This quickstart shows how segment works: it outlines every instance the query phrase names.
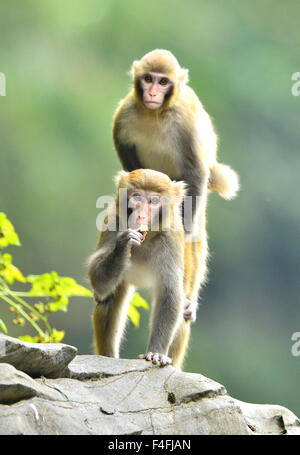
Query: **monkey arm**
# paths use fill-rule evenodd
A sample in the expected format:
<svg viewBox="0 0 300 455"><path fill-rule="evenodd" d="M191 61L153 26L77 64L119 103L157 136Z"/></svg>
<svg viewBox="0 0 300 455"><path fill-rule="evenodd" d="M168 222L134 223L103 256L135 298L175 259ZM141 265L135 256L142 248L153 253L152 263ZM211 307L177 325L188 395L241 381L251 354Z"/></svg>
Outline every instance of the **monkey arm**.
<svg viewBox="0 0 300 455"><path fill-rule="evenodd" d="M116 146L116 149L120 160L124 170L130 172L137 169L143 168L143 167L137 155L136 149L135 145L123 144L119 142L118 142Z"/></svg>
<svg viewBox="0 0 300 455"><path fill-rule="evenodd" d="M133 144L127 143L122 136L123 127L122 123L122 119L125 114L126 116L126 109L124 114L122 107L118 112L115 117L113 131L113 138L116 150L124 170L130 172L136 169L144 168L143 167L137 155L136 146Z"/></svg>
<svg viewBox="0 0 300 455"><path fill-rule="evenodd" d="M104 299L110 295L116 288L122 280L123 273L129 263L128 242L123 241L122 234L114 232L103 232L101 240L100 247L94 254L90 256L88 263L88 275L92 286L98 298Z"/></svg>
<svg viewBox="0 0 300 455"><path fill-rule="evenodd" d="M185 208L186 214L184 211L184 225L185 233L188 234L193 231L193 227L199 223L199 218L205 219L205 214L207 201L208 187L208 172L205 171L198 168L184 177L184 181L188 184L188 188L186 196L191 196L191 201L187 203L187 209ZM184 208L186 204L184 201Z"/></svg>
<svg viewBox="0 0 300 455"><path fill-rule="evenodd" d="M209 172L209 168L199 150L201 145L192 136L192 134L185 133L182 137L182 161L181 166L183 179L188 185L186 196L190 196L192 197L191 201L185 200L186 211L184 221L185 232L189 233L194 225L198 223L199 217L201 214L205 214L208 190Z"/></svg>

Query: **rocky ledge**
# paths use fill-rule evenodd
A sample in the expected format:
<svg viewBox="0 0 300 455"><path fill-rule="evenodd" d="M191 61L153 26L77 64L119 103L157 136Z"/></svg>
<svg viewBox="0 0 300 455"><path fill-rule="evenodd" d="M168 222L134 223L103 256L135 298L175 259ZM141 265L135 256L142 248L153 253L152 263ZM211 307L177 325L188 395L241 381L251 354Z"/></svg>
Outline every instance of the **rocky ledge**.
<svg viewBox="0 0 300 455"><path fill-rule="evenodd" d="M300 421L291 411L279 405L263 405L244 403L229 396L224 386L199 374L181 372L170 366L161 368L143 360L115 359L91 355L80 355L75 357L77 351L74 347L61 344L36 344L28 343L0 334L0 434L38 434L49 435L60 434L149 435L210 435L300 434Z"/></svg>

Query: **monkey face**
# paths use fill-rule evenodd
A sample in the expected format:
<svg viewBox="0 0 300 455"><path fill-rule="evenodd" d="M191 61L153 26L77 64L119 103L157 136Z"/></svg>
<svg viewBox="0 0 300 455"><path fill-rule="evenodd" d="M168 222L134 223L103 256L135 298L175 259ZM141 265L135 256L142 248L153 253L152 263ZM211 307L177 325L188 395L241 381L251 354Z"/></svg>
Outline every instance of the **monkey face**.
<svg viewBox="0 0 300 455"><path fill-rule="evenodd" d="M159 109L164 103L167 98L171 95L173 88L173 84L171 80L162 73L149 72L140 77L139 81L142 92L142 98L144 105L148 108L152 110Z"/></svg>
<svg viewBox="0 0 300 455"><path fill-rule="evenodd" d="M116 206L118 219L129 228L135 230L146 227L151 231L163 231L169 230L173 227L176 216L179 215L178 209L183 200L185 193L185 186L184 182L178 181L173 181L165 174L149 169L137 169L131 172L120 171L115 179L117 189ZM140 229L145 232L147 229Z"/></svg>
<svg viewBox="0 0 300 455"><path fill-rule="evenodd" d="M152 226L158 218L159 219L160 210L162 206L162 198L160 194L152 191L147 191L139 189L140 190L134 190L129 192L128 197L128 207L131 213L128 220L129 227L133 229L143 228L143 230L146 230L146 227Z"/></svg>

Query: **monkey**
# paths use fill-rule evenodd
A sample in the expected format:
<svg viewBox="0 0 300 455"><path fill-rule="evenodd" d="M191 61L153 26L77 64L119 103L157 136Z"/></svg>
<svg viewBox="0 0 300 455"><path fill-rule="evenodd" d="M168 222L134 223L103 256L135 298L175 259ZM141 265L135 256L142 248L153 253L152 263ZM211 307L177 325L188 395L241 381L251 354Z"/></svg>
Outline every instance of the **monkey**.
<svg viewBox="0 0 300 455"><path fill-rule="evenodd" d="M206 228L206 211L208 191L217 191L224 199L233 199L239 190L239 179L237 173L227 165L217 162L217 138L212 121L196 94L188 84L188 70L181 67L176 58L170 51L158 49L145 54L139 61L134 61L130 73L134 84L129 93L120 103L113 117L113 138L116 151L124 170L129 171L140 168L149 168L166 174L173 180L184 181L187 185L186 196L190 196L192 204L191 217L184 220L185 241L186 309L184 316L186 321L195 321L199 291L207 277L208 246ZM188 341L188 324L178 343L182 345Z"/></svg>
<svg viewBox="0 0 300 455"><path fill-rule="evenodd" d="M217 138L211 119L192 88L188 84L188 70L180 67L178 61L170 51L157 49L148 53L139 61L134 61L130 73L133 79L133 87L125 99L121 101L114 115L113 122L113 138L116 150L124 170L129 171L140 168L149 168L165 173L172 179L185 181L188 185L188 194L194 197L199 196L205 198L207 189L217 192L226 199L234 198L239 188L238 175L228 166L217 162Z"/></svg>
<svg viewBox="0 0 300 455"><path fill-rule="evenodd" d="M165 174L153 170L139 169L130 172L120 171L116 178L116 191L115 204L108 208L107 216L116 216L116 231L107 229L100 233L97 249L88 260L88 275L94 294L96 306L93 312L94 342L97 354L118 358L120 345L124 330L128 305L135 288L152 288L154 299L151 316L149 342L145 353L138 357L162 366L172 364L179 369L182 357L181 348L177 343L178 334L182 331L185 294L184 285L184 230L180 208L185 194L185 183L180 181L173 181Z"/></svg>

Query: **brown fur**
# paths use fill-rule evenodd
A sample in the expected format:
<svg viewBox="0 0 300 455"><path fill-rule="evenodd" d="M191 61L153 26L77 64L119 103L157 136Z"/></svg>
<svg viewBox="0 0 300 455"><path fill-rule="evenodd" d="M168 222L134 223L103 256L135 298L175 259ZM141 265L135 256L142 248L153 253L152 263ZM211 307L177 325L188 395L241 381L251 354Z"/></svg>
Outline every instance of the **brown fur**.
<svg viewBox="0 0 300 455"><path fill-rule="evenodd" d="M119 358L119 346L126 322L127 308L130 297L131 297L130 288L126 283L122 282L117 288L110 303L108 302L105 303L101 302L97 303L92 316L94 331L94 342L95 352L105 356ZM102 337L105 332L106 336Z"/></svg>
<svg viewBox="0 0 300 455"><path fill-rule="evenodd" d="M148 352L158 352L164 356L168 355L171 344L175 346L176 340L182 331L181 324L184 302L184 233L179 206L182 202L184 196L185 186L182 182L172 182L168 176L152 170L137 170L130 173L121 171L116 178L117 192L121 187L129 190L133 187L137 189L147 189L165 194L170 202L170 208L169 231L149 231L141 245L128 248L127 239L127 232L112 232L106 231L101 233L96 252L89 259L89 278L94 290L96 307L93 313L94 337L95 349L98 354L114 357L118 357L120 344L124 330L128 305L131 293L135 287L139 288L148 287L152 288L154 292L154 299ZM176 366L178 357L176 349L172 348ZM116 217L120 216L116 205Z"/></svg>
<svg viewBox="0 0 300 455"><path fill-rule="evenodd" d="M192 88L188 86L188 70L181 68L177 60L171 52L159 49L148 53L138 61L134 61L130 72L133 80L133 86L125 99L121 101L113 120L113 136L116 150L124 169L130 171L140 168L148 168L165 173L173 180L183 180L187 185L187 194L194 197L199 196L201 201L199 213L193 208L193 229L186 238L185 247L185 280L184 284L186 297L196 304L199 290L206 278L208 253L206 227L206 210L208 191L216 191L226 199L234 198L239 188L238 175L228 166L217 162L217 137L210 117ZM150 110L144 105L139 84L140 77L149 72L163 73L173 84L173 90L164 103L157 110ZM174 364L181 367L190 331L190 323L183 320L171 348Z"/></svg>

